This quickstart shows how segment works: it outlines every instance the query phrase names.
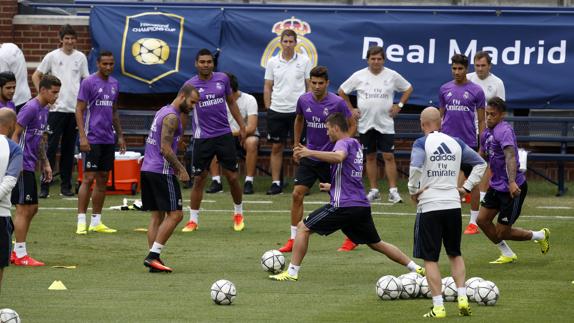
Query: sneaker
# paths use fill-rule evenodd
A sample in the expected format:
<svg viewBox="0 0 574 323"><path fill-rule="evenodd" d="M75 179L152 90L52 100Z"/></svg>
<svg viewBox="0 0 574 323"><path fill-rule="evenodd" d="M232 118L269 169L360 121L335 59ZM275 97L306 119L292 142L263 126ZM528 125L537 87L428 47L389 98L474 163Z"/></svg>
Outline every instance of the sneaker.
<svg viewBox="0 0 574 323"><path fill-rule="evenodd" d="M282 192L282 187L279 185L275 183L272 183L271 187L269 189L266 193L268 195L274 195L281 194Z"/></svg>
<svg viewBox="0 0 574 323"><path fill-rule="evenodd" d="M238 232L243 230L245 226L244 222L244 218L243 215L239 214L235 214L234 217L234 226L233 224L234 231L236 231Z"/></svg>
<svg viewBox="0 0 574 323"><path fill-rule="evenodd" d="M379 200L381 198L378 190L375 190L371 189L367 195L367 199L371 202L377 200Z"/></svg>
<svg viewBox="0 0 574 323"><path fill-rule="evenodd" d="M90 225L88 230L89 232L108 233L114 233L118 231L114 229L108 227L102 223L101 223L96 226L94 226Z"/></svg>
<svg viewBox="0 0 574 323"><path fill-rule="evenodd" d="M445 318L446 316L446 311L444 306L435 306L430 309L432 310L422 316L424 317L427 318Z"/></svg>
<svg viewBox="0 0 574 323"><path fill-rule="evenodd" d="M28 255L24 255L26 256L20 258L16 257L15 256L14 262L13 264L17 266L42 266L46 265L42 262L34 259Z"/></svg>
<svg viewBox="0 0 574 323"><path fill-rule="evenodd" d="M471 311L470 306L468 301L468 297L465 295L463 296L459 296L458 298L458 302L459 316L471 316Z"/></svg>
<svg viewBox="0 0 574 323"><path fill-rule="evenodd" d="M544 254L544 255L548 252L550 247L549 242L550 232L548 228L543 228L542 230L544 233L544 239L540 240L536 240L535 242L539 244L541 249L542 254Z"/></svg>
<svg viewBox="0 0 574 323"><path fill-rule="evenodd" d="M398 203L402 203L402 199L399 193L397 192L390 192L389 194L388 201L394 204Z"/></svg>
<svg viewBox="0 0 574 323"><path fill-rule="evenodd" d="M87 234L86 225L85 223L78 223L77 226L76 234L81 235L85 235Z"/></svg>
<svg viewBox="0 0 574 323"><path fill-rule="evenodd" d="M424 267L419 267L414 271L418 274L424 277L425 275L426 277L426 271Z"/></svg>
<svg viewBox="0 0 574 323"><path fill-rule="evenodd" d="M67 197L71 197L75 196L74 192L69 188L62 188L61 191L60 195Z"/></svg>
<svg viewBox="0 0 574 323"><path fill-rule="evenodd" d="M339 251L346 252L351 251L357 247L358 245L356 244L351 240L347 237L346 237L343 243L340 248L337 249L337 251Z"/></svg>
<svg viewBox="0 0 574 323"><path fill-rule="evenodd" d="M223 188L222 183L218 182L215 180L213 180L210 186L205 192L209 194L218 193L223 192Z"/></svg>
<svg viewBox="0 0 574 323"><path fill-rule="evenodd" d="M489 262L491 264L504 264L516 262L517 258L516 254L513 254L511 257L500 255L500 257L493 261Z"/></svg>
<svg viewBox="0 0 574 323"><path fill-rule="evenodd" d="M477 225L472 223L469 223L466 228L464 232L464 234L469 235L479 234L480 232Z"/></svg>
<svg viewBox="0 0 574 323"><path fill-rule="evenodd" d="M293 245L294 243L294 239L289 239L285 244L284 246L278 249L280 252L285 253L292 252Z"/></svg>
<svg viewBox="0 0 574 323"><path fill-rule="evenodd" d="M46 185L42 184L40 188L40 191L38 195L38 198L40 198L44 199L49 197L49 185Z"/></svg>
<svg viewBox="0 0 574 323"><path fill-rule="evenodd" d="M150 270L150 272L163 272L170 273L174 270L173 269L164 265L162 261L160 259L146 258L144 261L144 266L148 267Z"/></svg>
<svg viewBox="0 0 574 323"><path fill-rule="evenodd" d="M196 222L189 220L182 230L182 232L192 232L197 230L198 228L198 224Z"/></svg>
<svg viewBox="0 0 574 323"><path fill-rule="evenodd" d="M250 181L246 181L244 184L244 189L243 193L247 195L255 194L254 193L253 184L254 183Z"/></svg>
<svg viewBox="0 0 574 323"><path fill-rule="evenodd" d="M298 280L298 276L292 276L287 272L289 271L284 271L280 273L275 275L270 275L269 278L273 280L280 281L296 281Z"/></svg>

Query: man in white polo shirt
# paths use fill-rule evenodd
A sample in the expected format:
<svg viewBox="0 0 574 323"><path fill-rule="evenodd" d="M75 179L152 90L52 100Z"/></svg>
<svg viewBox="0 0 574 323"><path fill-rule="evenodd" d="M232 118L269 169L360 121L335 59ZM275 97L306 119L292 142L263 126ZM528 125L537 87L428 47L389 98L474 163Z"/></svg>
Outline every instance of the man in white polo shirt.
<svg viewBox="0 0 574 323"><path fill-rule="evenodd" d="M310 71L312 64L308 57L296 53L295 48L297 44L297 34L292 30L286 29L280 35L281 52L268 61L265 73L264 94L264 104L267 111L268 141L272 143L272 150L270 159L272 178L272 185L266 194L273 195L282 193L282 185L280 177L283 155L284 144L288 136L293 136L293 129L297 99L304 93L309 86Z"/></svg>
<svg viewBox="0 0 574 323"><path fill-rule="evenodd" d="M76 140L77 136L75 110L81 80L89 75L86 56L81 52L75 49L76 40L76 32L68 23L60 29L59 35L62 46L48 53L44 58L32 76L33 85L38 89L41 78L45 74L51 74L59 78L62 84L58 99L50 111L48 119L48 125L49 137L47 155L50 165L54 168L57 149L61 139L59 168L61 183L61 194L65 196L74 196L71 186L71 178ZM39 198L45 198L49 196L49 183L42 182Z"/></svg>
<svg viewBox="0 0 574 323"><path fill-rule="evenodd" d="M31 99L31 92L28 83L28 79L27 68L25 58L22 52L18 46L12 43L4 43L0 45L0 72L10 71L16 76L16 90L13 99L13 101L17 111L29 100Z"/></svg>

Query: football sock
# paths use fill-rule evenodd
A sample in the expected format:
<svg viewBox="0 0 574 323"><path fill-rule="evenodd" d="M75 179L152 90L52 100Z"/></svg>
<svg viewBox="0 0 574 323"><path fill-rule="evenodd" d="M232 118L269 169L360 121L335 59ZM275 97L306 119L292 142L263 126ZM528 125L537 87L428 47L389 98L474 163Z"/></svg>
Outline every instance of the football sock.
<svg viewBox="0 0 574 323"><path fill-rule="evenodd" d="M252 182L254 181L254 177L252 176L246 176L245 178L245 182Z"/></svg>
<svg viewBox="0 0 574 323"><path fill-rule="evenodd" d="M479 211L470 210L470 219L469 223L477 225L476 224L478 223L476 222L479 212Z"/></svg>
<svg viewBox="0 0 574 323"><path fill-rule="evenodd" d="M441 295L437 295L432 297L433 306L444 306L443 300L443 296Z"/></svg>
<svg viewBox="0 0 574 323"><path fill-rule="evenodd" d="M212 179L213 181L217 181L220 185L221 183L221 177L219 176L213 176Z"/></svg>
<svg viewBox="0 0 574 323"><path fill-rule="evenodd" d="M391 187L389 190L390 193L398 193L398 191L397 187Z"/></svg>
<svg viewBox="0 0 574 323"><path fill-rule="evenodd" d="M242 215L243 213L242 203L238 204L234 204L234 214L238 214Z"/></svg>
<svg viewBox="0 0 574 323"><path fill-rule="evenodd" d="M199 210L194 210L190 208L190 221L194 221L197 225L198 223Z"/></svg>
<svg viewBox="0 0 574 323"><path fill-rule="evenodd" d="M277 184L275 185L281 186L281 182L278 180L276 181L272 181L272 184Z"/></svg>
<svg viewBox="0 0 574 323"><path fill-rule="evenodd" d="M154 242L150 250L150 252L157 253L158 255L161 254L162 248L165 246L157 242Z"/></svg>
<svg viewBox="0 0 574 323"><path fill-rule="evenodd" d="M497 246L500 250L502 254L503 255L507 257L511 257L515 254L504 240L497 244Z"/></svg>
<svg viewBox="0 0 574 323"><path fill-rule="evenodd" d="M290 263L288 269L288 271L289 275L294 276L298 276L298 273L300 269L300 266L297 266Z"/></svg>
<svg viewBox="0 0 574 323"><path fill-rule="evenodd" d="M86 214L84 213L79 213L77 216L78 224L85 224L86 222Z"/></svg>
<svg viewBox="0 0 574 323"><path fill-rule="evenodd" d="M544 231L530 231L532 232L532 236L531 240L543 240L545 237Z"/></svg>
<svg viewBox="0 0 574 323"><path fill-rule="evenodd" d="M376 188L372 188L371 187L370 192L378 192L380 191Z"/></svg>
<svg viewBox="0 0 574 323"><path fill-rule="evenodd" d="M101 220L101 214L92 214L91 219L91 221L90 226L94 227L100 224Z"/></svg>
<svg viewBox="0 0 574 323"><path fill-rule="evenodd" d="M459 297L462 296L466 296L466 287L462 286L464 287L457 287L457 292Z"/></svg>
<svg viewBox="0 0 574 323"><path fill-rule="evenodd" d="M480 202L481 202L483 201L486 194L486 192L482 192L481 190L480 195Z"/></svg>
<svg viewBox="0 0 574 323"><path fill-rule="evenodd" d="M15 252L17 257L20 258L21 258L27 255L26 244L26 242L16 242L14 245L14 252Z"/></svg>
<svg viewBox="0 0 574 323"><path fill-rule="evenodd" d="M415 262L411 260L406 266L411 272L417 271L415 270L419 268L419 267Z"/></svg>
<svg viewBox="0 0 574 323"><path fill-rule="evenodd" d="M296 237L297 230L297 226L295 226L291 225L291 234L290 238L293 239Z"/></svg>

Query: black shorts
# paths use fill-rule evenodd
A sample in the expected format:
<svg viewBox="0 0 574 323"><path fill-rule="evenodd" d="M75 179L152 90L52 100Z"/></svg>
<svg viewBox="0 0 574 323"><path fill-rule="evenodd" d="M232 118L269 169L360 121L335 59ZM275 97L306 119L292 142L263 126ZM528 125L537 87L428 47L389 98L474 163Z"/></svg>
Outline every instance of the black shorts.
<svg viewBox="0 0 574 323"><path fill-rule="evenodd" d="M10 262L10 257L12 249L12 235L14 226L11 217L6 217L2 216L0 219L0 269L9 266Z"/></svg>
<svg viewBox="0 0 574 323"><path fill-rule="evenodd" d="M383 134L378 131L374 129L370 129L364 134L360 134L360 143L362 144L366 154L377 153L377 151L386 153L390 153L394 152L394 134Z"/></svg>
<svg viewBox="0 0 574 323"><path fill-rule="evenodd" d="M11 196L11 203L14 205L33 205L38 204L37 182L36 181L35 173L30 171L24 170L19 176L15 187L13 188Z"/></svg>
<svg viewBox="0 0 574 323"><path fill-rule="evenodd" d="M223 168L234 172L238 170L237 154L235 140L231 133L230 133L216 137L204 139L195 139L193 144L192 163L192 173L196 176L209 169L209 166L214 156L217 156L217 160Z"/></svg>
<svg viewBox="0 0 574 323"><path fill-rule="evenodd" d="M377 243L381 241L372 219L370 207L345 207L337 208L327 204L322 207L314 211L305 218L303 222L310 230L321 235L328 235L340 229L350 240L357 244L366 244Z"/></svg>
<svg viewBox="0 0 574 323"><path fill-rule="evenodd" d="M527 181L525 181L520 187L521 193L519 197L512 199L509 192L503 192L490 188L487 191L481 205L486 208L499 210L498 219L498 223L506 225L513 225L520 215L522 206L528 191Z"/></svg>
<svg viewBox="0 0 574 323"><path fill-rule="evenodd" d="M269 142L274 143L284 143L287 138L293 138L293 133L294 121L297 113L282 113L271 110L268 110L267 115L267 123L268 133L267 138Z"/></svg>
<svg viewBox="0 0 574 323"><path fill-rule="evenodd" d="M303 185L309 188L313 186L316 180L319 180L320 183L330 183L330 164L320 161L313 160L308 158L303 158L299 161L299 165L297 168L294 180L294 185Z"/></svg>
<svg viewBox="0 0 574 323"><path fill-rule="evenodd" d="M164 174L142 171L141 174L141 188L142 210L147 211L163 211L168 212L178 210L182 210L182 197L179 183L175 175Z"/></svg>
<svg viewBox="0 0 574 323"><path fill-rule="evenodd" d="M461 256L461 233L462 227L461 208L451 209L434 211L423 213L417 213L414 230L414 245L413 256L424 260L437 262L441 251L441 240L444 245L447 255L452 256Z"/></svg>
<svg viewBox="0 0 574 323"><path fill-rule="evenodd" d="M99 172L110 171L114 168L115 152L115 144L90 144L90 151L82 153L82 157L83 165L84 172Z"/></svg>

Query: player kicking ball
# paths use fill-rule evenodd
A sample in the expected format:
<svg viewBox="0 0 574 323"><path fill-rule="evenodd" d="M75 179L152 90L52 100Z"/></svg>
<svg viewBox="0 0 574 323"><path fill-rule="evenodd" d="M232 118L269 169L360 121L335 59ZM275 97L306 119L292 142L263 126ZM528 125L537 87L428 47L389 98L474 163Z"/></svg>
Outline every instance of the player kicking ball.
<svg viewBox="0 0 574 323"><path fill-rule="evenodd" d="M329 116L326 121L327 132L330 139L335 145L332 151L320 151L310 150L299 144L294 149L294 155L298 158L311 157L331 164L331 184L321 184L323 189L330 189L331 202L314 211L298 224L298 230L294 242L292 259L287 270L276 275L269 276L270 279L280 281L297 281L300 267L308 248L309 238L312 233L317 233L321 235L328 235L336 231L340 230L356 244L366 244L372 249L384 254L392 260L407 267L410 271L425 275L424 269L416 264L394 245L385 242L380 239L372 219L370 205L365 194L362 181L363 163L363 155L360 143L349 135L347 119L342 113L334 113Z"/></svg>
<svg viewBox="0 0 574 323"><path fill-rule="evenodd" d="M490 263L495 264L502 264L511 263L517 261L517 256L508 245L505 240L512 240L516 241L535 240L540 246L542 254L546 254L550 249L549 241L550 233L549 229L544 228L539 231L534 231L513 227L520 214L523 203L527 193L527 185L525 174L519 171L518 151L516 137L513 129L509 123L503 121L505 115L506 107L505 101L498 97L494 97L488 101L486 109L486 128L481 135L481 154L487 155L492 175L487 192L482 203L477 221L479 226L493 243L497 245L501 252L500 257ZM498 213L498 222L494 225L493 220Z"/></svg>

